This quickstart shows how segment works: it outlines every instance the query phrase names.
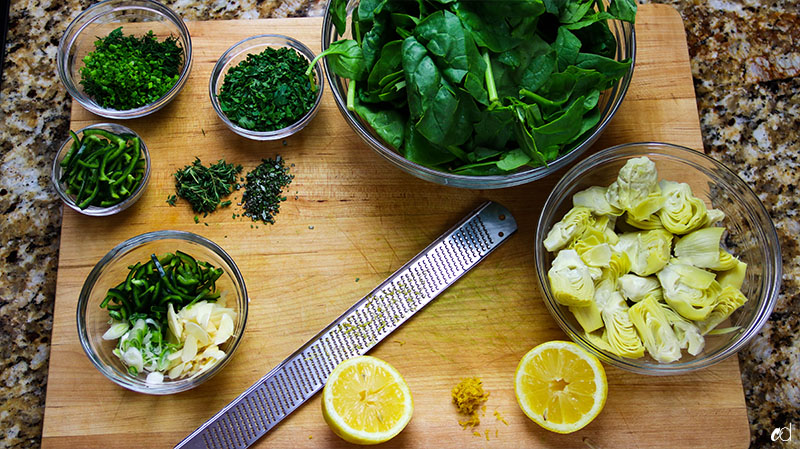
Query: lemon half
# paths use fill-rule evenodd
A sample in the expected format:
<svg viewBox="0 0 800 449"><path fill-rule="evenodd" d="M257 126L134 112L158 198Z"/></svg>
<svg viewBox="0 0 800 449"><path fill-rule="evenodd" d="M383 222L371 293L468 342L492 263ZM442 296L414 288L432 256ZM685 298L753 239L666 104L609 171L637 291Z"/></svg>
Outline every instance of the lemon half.
<svg viewBox="0 0 800 449"><path fill-rule="evenodd" d="M343 361L332 372L323 390L322 401L323 417L334 433L346 441L357 444L376 444L388 441L404 429L411 419L413 411L413 400L408 386L398 371L385 361L369 356L360 356Z"/></svg>
<svg viewBox="0 0 800 449"><path fill-rule="evenodd" d="M599 360L574 343L565 341L551 341L536 346L523 357L516 370L515 387L517 400L523 412L533 421L548 430L559 433L572 433L588 425L600 412L606 402L608 386L605 372Z"/></svg>

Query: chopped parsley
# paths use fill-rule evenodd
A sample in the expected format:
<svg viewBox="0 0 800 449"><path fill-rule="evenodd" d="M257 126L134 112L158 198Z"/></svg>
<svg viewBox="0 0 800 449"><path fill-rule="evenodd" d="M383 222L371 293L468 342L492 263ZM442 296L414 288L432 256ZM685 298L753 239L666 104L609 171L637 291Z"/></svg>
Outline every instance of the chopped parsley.
<svg viewBox="0 0 800 449"><path fill-rule="evenodd" d="M290 48L268 48L258 54L248 54L246 59L230 69L226 74L218 96L221 109L232 122L245 129L262 132L282 129L296 122L312 108L317 96L317 88L312 78L305 74L310 62Z"/></svg>

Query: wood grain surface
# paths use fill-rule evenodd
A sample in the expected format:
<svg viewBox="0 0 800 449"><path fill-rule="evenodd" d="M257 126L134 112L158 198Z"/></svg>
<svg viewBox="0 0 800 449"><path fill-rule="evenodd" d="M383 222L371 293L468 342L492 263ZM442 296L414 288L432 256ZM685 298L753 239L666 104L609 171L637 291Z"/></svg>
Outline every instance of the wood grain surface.
<svg viewBox="0 0 800 449"><path fill-rule="evenodd" d="M64 208L43 440L44 448L172 447L295 350L483 200L492 199L510 208L520 227L516 235L370 353L391 363L405 376L415 398L415 416L407 428L384 447L637 448L747 447L749 432L739 368L735 357L695 374L667 377L648 377L606 367L610 386L606 408L592 424L576 434L559 435L543 430L523 415L514 398L514 371L522 355L541 341L567 338L545 308L535 276L532 248L538 212L561 173L527 185L496 191L472 191L434 185L401 172L369 149L345 123L327 90L319 115L305 130L284 142L252 142L230 132L215 115L208 97L208 77L217 58L232 44L247 36L268 33L290 34L319 52L320 18L189 23L194 49L194 64L188 85L168 107L148 117L124 123L142 135L151 152L153 168L151 181L141 201L116 217L89 218ZM108 381L90 364L78 341L75 318L78 293L90 269L111 247L132 236L160 229L186 230L208 237L228 251L242 270L250 297L248 325L242 343L230 364L217 376L193 390L166 398L132 393ZM638 57L633 82L620 110L594 149L637 140L667 141L702 150L702 144L683 25L675 9L660 5L641 5L636 27ZM249 219L231 218L237 207L212 214L196 225L185 201L172 208L164 201L174 190L172 174L198 156L207 164L223 157L250 170L263 158L280 154L293 165L294 179L275 225L254 225ZM255 447L346 447L323 422L318 395L258 442ZM480 376L490 395L477 435L461 428L449 395L453 386L466 376ZM89 113L73 102L72 129L105 120ZM495 419L496 410L509 424Z"/></svg>

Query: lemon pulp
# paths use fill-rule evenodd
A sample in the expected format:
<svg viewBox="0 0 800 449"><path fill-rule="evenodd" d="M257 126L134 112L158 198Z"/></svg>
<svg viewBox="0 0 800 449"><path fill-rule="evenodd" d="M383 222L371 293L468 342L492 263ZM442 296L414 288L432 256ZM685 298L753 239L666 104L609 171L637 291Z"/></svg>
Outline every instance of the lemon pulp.
<svg viewBox="0 0 800 449"><path fill-rule="evenodd" d="M574 343L562 341L552 341L537 346L525 355L517 368L515 386L518 403L528 417L546 429L560 433L571 433L588 425L600 412L604 406L607 394L607 383L605 373L599 361Z"/></svg>
<svg viewBox="0 0 800 449"><path fill-rule="evenodd" d="M360 444L375 444L389 440L400 432L410 421L413 410L413 403L409 388L397 370L387 363L374 357L362 356L346 360L336 367L329 377L323 392L322 408L324 418L334 432L347 441Z"/></svg>

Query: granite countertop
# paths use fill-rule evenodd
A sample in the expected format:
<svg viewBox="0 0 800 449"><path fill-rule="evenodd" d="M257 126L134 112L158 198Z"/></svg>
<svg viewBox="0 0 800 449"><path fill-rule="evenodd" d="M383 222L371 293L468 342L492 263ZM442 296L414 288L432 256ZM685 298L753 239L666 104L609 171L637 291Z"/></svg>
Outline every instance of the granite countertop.
<svg viewBox="0 0 800 449"><path fill-rule="evenodd" d="M777 229L783 254L783 286L774 313L758 336L739 355L754 447L800 447L800 312L800 225L797 184L800 179L800 48L800 16L795 0L657 0L674 6L684 18L706 153L723 162L745 179L767 207ZM62 205L49 183L49 169L58 144L68 132L70 99L57 77L55 67L57 43L69 21L92 2L85 0L13 0L12 4L0 103L3 126L0 130L0 255L0 429L0 447L39 447L41 434L57 266ZM325 0L250 0L212 1L180 0L167 3L187 20L321 15ZM793 442L770 442L772 430L793 424Z"/></svg>

